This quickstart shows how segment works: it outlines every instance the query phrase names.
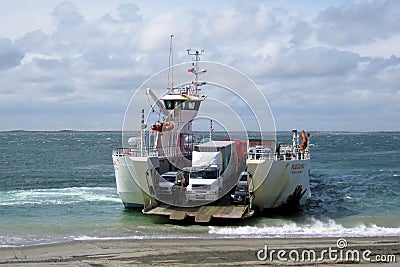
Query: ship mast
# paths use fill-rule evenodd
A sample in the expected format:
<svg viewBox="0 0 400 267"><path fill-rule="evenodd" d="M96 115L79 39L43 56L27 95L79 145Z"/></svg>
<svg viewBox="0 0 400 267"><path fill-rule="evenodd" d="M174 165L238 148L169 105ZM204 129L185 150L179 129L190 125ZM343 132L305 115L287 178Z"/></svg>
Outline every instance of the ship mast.
<svg viewBox="0 0 400 267"><path fill-rule="evenodd" d="M202 55L204 51L205 50L201 50L200 53L197 49L195 52L191 52L191 49L187 49L186 52L187 50L188 55L195 56L191 59L195 62L193 63L192 64L192 68L187 71L192 72L195 76L195 78L193 82L192 83L194 90L194 95L198 96L199 90L200 90L198 87L206 84L206 82L199 82L198 80L198 76L199 74L203 74L207 72L208 71L204 69L202 70L199 69L198 63L200 60L200 55Z"/></svg>
<svg viewBox="0 0 400 267"><path fill-rule="evenodd" d="M173 79L173 52L172 43L174 35L172 33L170 36L170 44L169 59L168 76L168 84L167 89L168 87L168 93L171 94L172 94L174 90Z"/></svg>

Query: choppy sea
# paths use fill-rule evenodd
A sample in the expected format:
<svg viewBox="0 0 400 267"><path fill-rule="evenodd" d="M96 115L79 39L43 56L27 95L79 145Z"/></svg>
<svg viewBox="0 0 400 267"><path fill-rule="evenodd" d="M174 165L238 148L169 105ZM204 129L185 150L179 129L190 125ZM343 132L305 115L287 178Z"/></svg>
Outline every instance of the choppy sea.
<svg viewBox="0 0 400 267"><path fill-rule="evenodd" d="M312 197L300 213L288 216L273 215L265 217L259 217L228 225L205 225L173 224L167 218L146 216L139 211L125 210L117 195L111 154L113 148L121 146L121 135L117 133L88 133L66 132L50 133L9 132L0 134L0 247L15 246L61 242L75 240L121 239L172 238L231 238L320 237L379 236L400 235L400 135L392 134L314 134L311 138L312 148L311 183ZM281 134L277 136L279 142L286 143L290 142L290 135Z"/></svg>

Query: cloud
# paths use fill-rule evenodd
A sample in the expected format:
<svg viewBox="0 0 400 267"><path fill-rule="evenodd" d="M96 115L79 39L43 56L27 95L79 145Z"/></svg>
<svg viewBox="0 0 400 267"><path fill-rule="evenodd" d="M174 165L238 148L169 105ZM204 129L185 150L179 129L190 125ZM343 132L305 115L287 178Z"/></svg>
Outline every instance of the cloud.
<svg viewBox="0 0 400 267"><path fill-rule="evenodd" d="M18 66L21 62L21 61L24 57L24 52L19 49L19 48L15 46L11 40L7 38L0 38L0 72L1 70L5 70Z"/></svg>
<svg viewBox="0 0 400 267"><path fill-rule="evenodd" d="M121 4L118 8L119 13L120 21L129 22L133 22L140 21L141 19L140 15L138 14L139 8L137 5L129 3L123 3L125 4Z"/></svg>
<svg viewBox="0 0 400 267"><path fill-rule="evenodd" d="M168 66L169 34L175 34L173 45L175 63L190 61L185 49L206 49L202 59L214 61L234 67L255 80L270 102L279 129L304 128L323 130L398 130L400 91L398 84L400 76L400 52L395 44L399 38L399 4L395 1L353 1L340 5L321 4L305 15L284 3L249 1L226 1L214 3L207 9L198 10L198 2L180 6L128 1L124 4L95 2L89 12L81 2L63 1L50 8L49 26L45 28L39 27L13 40L7 37L0 37L0 110L10 118L0 117L2 129L18 129L26 127L32 129L120 129L125 109L133 92L150 76ZM375 126L365 118L372 118L380 123ZM26 23L34 23L34 17L26 17ZM384 50L386 57L377 56ZM78 117L87 123L77 123ZM43 6L37 1L38 8Z"/></svg>
<svg viewBox="0 0 400 267"><path fill-rule="evenodd" d="M302 45L305 41L309 39L313 31L313 29L309 22L296 18L294 22L290 29L290 32L291 36L290 43L294 45Z"/></svg>
<svg viewBox="0 0 400 267"><path fill-rule="evenodd" d="M67 1L66 1L56 6L56 7L53 12L53 15L57 22L59 28L69 28L78 26L84 23L84 19L83 17L79 12L78 8L74 5L71 3Z"/></svg>
<svg viewBox="0 0 400 267"><path fill-rule="evenodd" d="M277 19L271 13L266 6L260 4L256 4L250 1L242 1L235 5L226 6L213 13L207 24L208 34L214 38L217 38L219 41L228 42L239 40L243 41L248 38L253 38L256 34L258 39L273 33L278 23Z"/></svg>
<svg viewBox="0 0 400 267"><path fill-rule="evenodd" d="M319 40L327 44L333 45L344 46L354 45L373 42L382 39L386 39L395 34L399 34L400 28L400 18L398 15L400 12L400 1L389 0L387 1L368 1L354 2L350 1L346 5L338 7L330 7L320 12L319 16L314 21L317 28L317 36Z"/></svg>
<svg viewBox="0 0 400 267"><path fill-rule="evenodd" d="M396 130L400 126L395 117L400 114L400 108L398 104L400 100L400 89L393 77L400 77L399 57L393 57L388 59L360 58L356 68L349 70L346 74L317 77L318 76L284 81L280 78L273 86L281 86L269 94L269 84L265 83L266 93L269 97L273 112L276 116L277 125L289 124L290 120L295 123L294 117L300 120L297 127L313 128L317 125L322 129L328 130L347 129L362 131L377 129Z"/></svg>
<svg viewBox="0 0 400 267"><path fill-rule="evenodd" d="M342 51L335 49L329 49L321 47L315 47L302 49L294 47L286 47L282 44L277 42L268 43L262 47L253 54L253 61L248 64L245 68L258 77L260 76L294 78L313 76L319 77L322 76L330 76L343 75L355 69L360 58L360 56L354 53L346 51Z"/></svg>
<svg viewBox="0 0 400 267"><path fill-rule="evenodd" d="M26 52L29 53L50 53L55 49L51 45L49 38L47 34L40 30L36 30L26 34L16 42L18 46Z"/></svg>

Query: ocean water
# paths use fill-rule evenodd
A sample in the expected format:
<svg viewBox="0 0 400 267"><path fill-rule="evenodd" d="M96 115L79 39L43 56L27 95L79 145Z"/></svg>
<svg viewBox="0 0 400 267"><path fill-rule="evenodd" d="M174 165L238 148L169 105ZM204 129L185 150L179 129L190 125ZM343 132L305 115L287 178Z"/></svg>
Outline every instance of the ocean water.
<svg viewBox="0 0 400 267"><path fill-rule="evenodd" d="M311 137L312 153L311 181L312 197L300 213L288 216L273 215L266 217L259 217L226 225L192 225L171 223L167 218L146 216L139 211L125 210L117 195L111 153L113 148L121 146L121 135L117 133L39 133L20 132L16 133L0 133L0 247L50 243L77 240L117 239L174 238L229 238L318 237L381 236L400 235L400 150L399 145L400 135L388 134L316 134ZM278 141L288 143L291 139L290 135L278 135Z"/></svg>

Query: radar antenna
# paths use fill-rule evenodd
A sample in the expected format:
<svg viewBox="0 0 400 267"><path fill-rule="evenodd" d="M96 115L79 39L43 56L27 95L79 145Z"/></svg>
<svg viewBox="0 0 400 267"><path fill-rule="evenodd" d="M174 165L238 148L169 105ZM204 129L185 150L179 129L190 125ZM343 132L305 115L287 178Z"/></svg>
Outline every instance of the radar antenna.
<svg viewBox="0 0 400 267"><path fill-rule="evenodd" d="M207 70L200 70L198 64L198 63L200 60L200 54L201 56L204 52L204 50L200 50L200 53L197 49L195 52L190 51L192 50L190 49L185 50L187 51L188 55L193 56L192 59L195 62L193 63L192 64L192 69L191 67L188 71L193 73L195 76L195 78L193 82L192 83L195 93L195 95L198 95L198 91L200 90L198 87L206 84L206 82L199 82L198 80L198 76L199 74L203 74L207 72Z"/></svg>

